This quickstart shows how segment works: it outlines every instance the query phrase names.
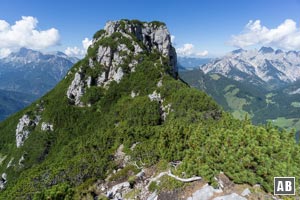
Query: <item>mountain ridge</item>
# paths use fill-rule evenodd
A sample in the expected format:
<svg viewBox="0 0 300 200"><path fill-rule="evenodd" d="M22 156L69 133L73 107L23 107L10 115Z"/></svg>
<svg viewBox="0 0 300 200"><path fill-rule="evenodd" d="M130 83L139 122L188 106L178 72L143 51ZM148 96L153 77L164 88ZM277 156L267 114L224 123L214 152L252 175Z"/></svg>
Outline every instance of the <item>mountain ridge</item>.
<svg viewBox="0 0 300 200"><path fill-rule="evenodd" d="M269 47L263 47L258 50L247 50L239 49L231 52L221 58L216 59L200 68L205 72L203 73L219 73L227 77L232 78L236 80L242 81L246 81L245 77L239 75L244 73L246 76L251 78L251 80L254 84L259 83L265 87L276 88L280 87L283 85L294 82L300 78L300 52L294 51L284 52L278 49L276 51Z"/></svg>
<svg viewBox="0 0 300 200"><path fill-rule="evenodd" d="M177 199L183 198L185 182L194 181L198 184L207 183L219 188L218 195L225 195L227 190L220 181L227 180L237 183L260 184L262 189L271 192L273 187L273 175L299 176L300 151L294 140L292 132L280 131L273 127L255 127L247 120L242 121L236 120L226 113L205 93L189 87L178 78L176 63L176 52L171 42L170 35L165 24L161 22L143 22L136 20L120 20L106 23L105 28L95 33L93 42L84 58L73 66L62 81L52 90L30 106L12 116L0 124L0 170L1 174L0 185L0 198L9 199L25 198L30 199L121 199L148 198ZM185 194L186 199L194 194ZM285 160L293 155L295 159ZM210 185L209 190L216 191Z"/></svg>

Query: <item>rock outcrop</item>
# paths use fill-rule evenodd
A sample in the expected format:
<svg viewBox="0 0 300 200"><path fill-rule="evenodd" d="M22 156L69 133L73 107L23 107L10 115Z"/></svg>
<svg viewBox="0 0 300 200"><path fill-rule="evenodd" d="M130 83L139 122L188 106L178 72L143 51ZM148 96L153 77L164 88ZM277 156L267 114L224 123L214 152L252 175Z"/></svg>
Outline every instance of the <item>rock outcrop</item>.
<svg viewBox="0 0 300 200"><path fill-rule="evenodd" d="M81 97L85 94L87 86L89 88L94 82L97 87L106 87L113 81L119 83L126 73L134 72L137 64L141 61L137 56L143 53L157 52L168 60L170 67L171 65L170 73L176 78L178 71L176 66L177 58L176 52L171 43L170 35L164 23L158 22L150 22L150 23L125 20L121 20L119 21L108 21L101 33L94 38L92 45L90 47L89 52L94 52L96 55L90 55L93 53L88 53L87 57L89 70L97 70L97 77L92 77L85 74L82 69L86 66L80 66L78 70L75 73L74 78L67 91L67 96L71 103L78 106L82 106L85 104L81 101Z"/></svg>
<svg viewBox="0 0 300 200"><path fill-rule="evenodd" d="M53 131L53 125L49 123L45 122L43 122L41 126L41 130L44 131Z"/></svg>
<svg viewBox="0 0 300 200"><path fill-rule="evenodd" d="M39 123L40 119L39 115L38 117L37 115L35 119L30 119L30 117L26 114L22 116L23 117L19 119L19 123L17 124L16 133L16 144L18 148L22 146L24 143L24 142L28 137L30 133L30 129L35 127Z"/></svg>
<svg viewBox="0 0 300 200"><path fill-rule="evenodd" d="M0 178L0 190L4 189L7 182L7 174L5 173L3 173Z"/></svg>
<svg viewBox="0 0 300 200"><path fill-rule="evenodd" d="M168 104L164 105L164 99L161 98L161 94L156 92L155 90L153 93L148 95L149 99L152 101L157 101L159 103L160 107L160 112L161 120L164 121L165 121L167 116L170 112L171 110L172 112L171 105L172 104Z"/></svg>
<svg viewBox="0 0 300 200"><path fill-rule="evenodd" d="M77 105L82 105L82 102L80 100L81 97L84 93L84 88L85 84L83 80L83 76L80 72L76 72L73 80L67 91L67 97Z"/></svg>

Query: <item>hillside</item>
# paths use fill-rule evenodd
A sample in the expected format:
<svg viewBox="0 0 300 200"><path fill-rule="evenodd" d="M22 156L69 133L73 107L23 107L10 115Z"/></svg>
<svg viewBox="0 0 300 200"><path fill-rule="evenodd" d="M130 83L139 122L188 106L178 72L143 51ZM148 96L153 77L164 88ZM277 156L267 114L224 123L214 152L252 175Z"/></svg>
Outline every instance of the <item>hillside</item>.
<svg viewBox="0 0 300 200"><path fill-rule="evenodd" d="M285 52L281 50L274 50L271 48L263 47L259 50L244 50L240 49L229 53L221 58L216 59L207 64L202 66L198 69L191 71L182 71L180 76L186 82L194 87L206 92L219 104L227 111L231 112L236 119L244 119L246 113L252 122L256 124L264 124L271 123L279 127L289 129L295 129L299 134L300 128L300 110L298 104L300 96L299 93L299 79L300 53L295 51Z"/></svg>
<svg viewBox="0 0 300 200"><path fill-rule="evenodd" d="M13 113L18 111L22 109L26 106L27 106L37 98L33 95L23 93L4 90L0 90L0 121L4 120L6 118Z"/></svg>
<svg viewBox="0 0 300 200"><path fill-rule="evenodd" d="M133 20L108 21L104 29L95 33L93 43L89 48L87 56L73 66L62 81L52 90L30 106L10 117L0 124L0 172L2 176L0 183L0 199L132 199L136 198L147 199L181 199L180 193L193 182L202 181L218 188L224 194L228 194L217 177L226 176L229 183L254 185L258 183L263 191L272 197L273 176L295 176L299 180L300 151L292 132L280 131L271 126L262 127L254 126L247 120L242 121L236 120L224 111L206 94L190 87L178 79L175 50L171 44L170 35L164 23L155 21L147 23Z"/></svg>

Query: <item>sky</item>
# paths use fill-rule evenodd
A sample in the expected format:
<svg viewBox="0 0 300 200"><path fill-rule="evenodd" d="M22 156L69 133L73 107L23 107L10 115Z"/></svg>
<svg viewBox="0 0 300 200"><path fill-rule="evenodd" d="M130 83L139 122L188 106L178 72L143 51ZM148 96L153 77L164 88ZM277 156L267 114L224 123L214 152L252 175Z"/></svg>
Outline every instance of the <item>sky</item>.
<svg viewBox="0 0 300 200"><path fill-rule="evenodd" d="M234 49L241 48L249 49L264 46L269 46L286 50L300 50L300 0L171 0L104 0L50 0L1 0L0 5L0 57L6 56L10 53L24 47L44 51L61 51L71 56L80 57L84 55L93 35L97 30L102 29L108 20L131 19L138 19L142 21L151 21L156 20L165 22L172 36L172 40L179 56L200 57L219 57Z"/></svg>

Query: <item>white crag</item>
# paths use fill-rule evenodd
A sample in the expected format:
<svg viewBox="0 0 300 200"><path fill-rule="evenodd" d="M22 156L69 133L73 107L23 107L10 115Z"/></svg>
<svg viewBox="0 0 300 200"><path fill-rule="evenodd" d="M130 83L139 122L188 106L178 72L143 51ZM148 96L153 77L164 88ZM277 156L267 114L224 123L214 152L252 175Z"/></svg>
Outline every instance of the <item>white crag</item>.
<svg viewBox="0 0 300 200"><path fill-rule="evenodd" d="M131 91L131 97L133 98L139 95L139 93L134 92L136 91Z"/></svg>
<svg viewBox="0 0 300 200"><path fill-rule="evenodd" d="M82 101L81 103L80 99L84 93L84 89L85 83L83 79L83 74L79 72L76 72L73 80L67 91L67 97L76 105L82 106Z"/></svg>
<svg viewBox="0 0 300 200"><path fill-rule="evenodd" d="M7 165L6 169L7 168L8 168L15 165L13 164L14 158L11 158L11 159Z"/></svg>
<svg viewBox="0 0 300 200"><path fill-rule="evenodd" d="M130 189L130 183L128 182L123 182L121 183L120 183L112 187L107 193L107 197L111 199L117 199L115 200L123 199L122 196L122 194L127 193Z"/></svg>
<svg viewBox="0 0 300 200"><path fill-rule="evenodd" d="M6 173L2 173L1 177L0 178L0 190L4 189L7 182L7 174Z"/></svg>
<svg viewBox="0 0 300 200"><path fill-rule="evenodd" d="M161 98L161 94L156 92L156 89L153 93L148 95L149 99L152 101L157 101L160 105L161 118L164 122L165 121L167 116L170 112L171 110L172 112L171 105L170 103L166 105L163 105L164 99Z"/></svg>
<svg viewBox="0 0 300 200"><path fill-rule="evenodd" d="M157 83L157 87L162 87L163 83L162 85L162 80L161 80Z"/></svg>
<svg viewBox="0 0 300 200"><path fill-rule="evenodd" d="M156 89L153 93L148 95L148 96L151 101L155 101L160 102L162 101L160 93L158 93L157 94Z"/></svg>
<svg viewBox="0 0 300 200"><path fill-rule="evenodd" d="M16 142L17 148L21 147L24 143L24 142L28 137L30 133L31 132L27 129L30 127L36 127L34 126L38 125L40 118L39 116L36 116L35 120L31 120L28 115L24 114L26 115L21 116L23 117L19 119L19 123L17 124L16 133Z"/></svg>
<svg viewBox="0 0 300 200"><path fill-rule="evenodd" d="M243 80L247 77L251 76L256 77L261 80L265 82L275 81L285 83L293 82L300 79L300 52L293 51L285 52L278 50L274 51L271 47L263 47L259 50L244 50L242 49L236 50L228 54L221 58L216 59L205 65L199 68L205 73L218 73L227 77L233 78L238 81Z"/></svg>
<svg viewBox="0 0 300 200"><path fill-rule="evenodd" d="M19 160L18 165L19 163L19 166L23 167L24 166L23 163L25 160L24 156L23 154Z"/></svg>
<svg viewBox="0 0 300 200"><path fill-rule="evenodd" d="M41 130L44 131L53 131L53 125L49 123L45 122L43 122L41 126Z"/></svg>

